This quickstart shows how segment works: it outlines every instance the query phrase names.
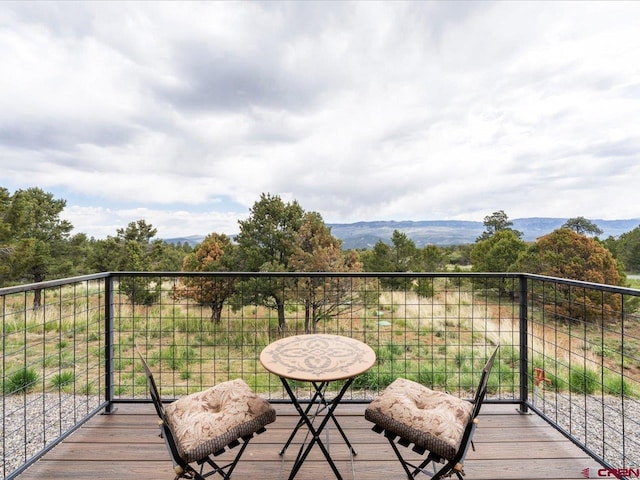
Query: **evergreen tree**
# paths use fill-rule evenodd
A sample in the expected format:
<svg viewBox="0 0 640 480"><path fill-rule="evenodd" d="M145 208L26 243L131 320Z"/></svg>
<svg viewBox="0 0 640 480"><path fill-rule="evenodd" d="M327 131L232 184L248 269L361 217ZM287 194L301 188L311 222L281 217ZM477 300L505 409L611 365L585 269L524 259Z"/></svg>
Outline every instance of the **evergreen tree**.
<svg viewBox="0 0 640 480"><path fill-rule="evenodd" d="M512 229L513 223L509 220L507 215L502 209L488 216L485 216L484 220L485 230L477 240L478 241L486 240L498 232L505 230L511 230L518 238L522 238L522 232Z"/></svg>
<svg viewBox="0 0 640 480"><path fill-rule="evenodd" d="M279 196L262 193L259 201L254 203L249 218L243 221L239 221L240 231L236 238L238 245L238 265L242 270L250 272L280 272L293 271L291 256L294 251L296 242L296 236L303 223L304 211L296 201L285 203ZM249 281L250 285L248 291L254 292L253 301L277 310L279 330L285 330L285 279L276 277L268 279L257 279Z"/></svg>
<svg viewBox="0 0 640 480"><path fill-rule="evenodd" d="M581 216L568 219L562 226L562 228L567 228L574 231L579 234L584 235L596 236L602 234L603 230L599 228L596 224L589 220Z"/></svg>
<svg viewBox="0 0 640 480"><path fill-rule="evenodd" d="M473 247L470 253L472 265L472 270L476 272L505 272L512 271L512 267L515 263L522 252L526 250L526 245L512 229L503 229L498 231L486 239L478 241ZM497 288L501 294L514 295L512 284L503 279L484 279L485 285Z"/></svg>
<svg viewBox="0 0 640 480"><path fill-rule="evenodd" d="M65 257L68 252L67 244L73 225L59 216L66 206L65 200L55 199L51 193L47 193L37 187L24 190L18 190L8 199L6 189L0 190L0 241L4 242L1 253L4 260L4 268L5 282L15 282L38 283L50 278L59 278L71 274L70 264ZM41 290L34 290L34 307L38 308L41 304Z"/></svg>

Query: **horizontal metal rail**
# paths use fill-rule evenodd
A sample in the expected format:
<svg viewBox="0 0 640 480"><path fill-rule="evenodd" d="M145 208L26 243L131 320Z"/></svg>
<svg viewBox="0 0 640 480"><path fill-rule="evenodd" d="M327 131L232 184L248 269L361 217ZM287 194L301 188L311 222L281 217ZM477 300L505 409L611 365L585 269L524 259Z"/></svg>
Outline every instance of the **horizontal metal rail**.
<svg viewBox="0 0 640 480"><path fill-rule="evenodd" d="M109 272L0 289L0 316L2 320L2 474L12 479L97 412L110 412L118 403L149 402L144 373L133 352L136 344L150 363L162 394L168 401L238 376L273 403L289 402L280 381L264 370L258 360L262 348L280 337L311 332L339 334L365 341L377 352L377 362L369 371L357 378L345 396L345 402L368 402L397 377L405 377L470 399L491 346L500 343L500 352L489 383L489 403L515 403L523 413L529 411L539 415L601 463L611 469L640 467L639 408L640 390L640 290L521 273L433 272L420 273L176 272ZM309 385L294 382L299 397L312 394ZM36 292L41 300L39 306L32 303Z"/></svg>

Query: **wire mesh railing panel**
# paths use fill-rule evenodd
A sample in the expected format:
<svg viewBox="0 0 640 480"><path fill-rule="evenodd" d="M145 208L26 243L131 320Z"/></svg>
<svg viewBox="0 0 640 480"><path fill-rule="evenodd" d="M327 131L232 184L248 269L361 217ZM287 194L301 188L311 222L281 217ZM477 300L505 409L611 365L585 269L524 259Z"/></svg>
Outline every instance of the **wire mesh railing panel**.
<svg viewBox="0 0 640 480"><path fill-rule="evenodd" d="M534 407L575 441L614 469L637 468L640 463L640 382L640 318L637 313L640 292L550 279L530 280L529 339L531 370L531 402Z"/></svg>
<svg viewBox="0 0 640 480"><path fill-rule="evenodd" d="M513 274L441 273L266 273L120 272L0 289L0 313L2 320L2 459L5 478L27 465L97 411L116 402L149 402L145 373L136 353L136 346L151 366L162 395L167 401L233 378L243 378L255 391L271 401L290 401L278 377L265 371L258 358L263 348L281 337L309 333L338 334L361 340L373 348L378 359L372 368L355 379L344 399L355 402L369 402L399 376L470 399L476 387L485 361L497 343L501 345L489 381L487 401L517 403L531 407L604 464L617 468L636 468L640 463L640 379L639 291L530 275ZM292 383L300 397L314 392L307 383Z"/></svg>
<svg viewBox="0 0 640 480"><path fill-rule="evenodd" d="M1 431L0 447L2 462L1 470L5 478L18 469L39 453L49 448L91 414L99 408L104 390L104 375L103 358L105 331L104 312L104 280L99 279L34 287L12 293L0 294L0 316L2 320L2 354L1 375L2 399L0 403Z"/></svg>
<svg viewBox="0 0 640 480"><path fill-rule="evenodd" d="M518 393L518 303L513 295L504 295L501 290L517 291L517 278L502 278L494 281L462 275L250 274L128 275L114 276L114 395L117 400L147 398L146 385L141 365L135 360L134 345L138 346L156 374L161 394L167 398L174 398L239 376L269 400L288 399L279 379L265 370L259 362L260 352L266 345L284 336L308 333L331 333L355 338L368 344L376 351L377 361L374 367L356 379L345 400L368 401L399 376L470 397L475 389L483 366L493 346L500 341L503 346L497 373L489 389L495 398L515 400ZM299 390L312 387L299 384Z"/></svg>

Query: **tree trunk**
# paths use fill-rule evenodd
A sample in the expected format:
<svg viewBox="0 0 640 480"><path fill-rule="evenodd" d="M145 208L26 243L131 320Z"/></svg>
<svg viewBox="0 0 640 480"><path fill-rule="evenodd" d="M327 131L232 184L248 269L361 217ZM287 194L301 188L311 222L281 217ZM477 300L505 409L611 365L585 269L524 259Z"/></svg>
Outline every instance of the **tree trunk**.
<svg viewBox="0 0 640 480"><path fill-rule="evenodd" d="M311 333L311 327L310 329L311 319L311 311L309 299L305 300L305 319L304 323L305 329L305 333Z"/></svg>
<svg viewBox="0 0 640 480"><path fill-rule="evenodd" d="M316 333L317 329L317 325L320 319L317 314L317 308L318 308L316 304L313 304L311 311L312 324L313 328L313 333Z"/></svg>
<svg viewBox="0 0 640 480"><path fill-rule="evenodd" d="M221 316L223 308L223 302L215 302L211 304L211 319L212 323L217 325L221 323Z"/></svg>
<svg viewBox="0 0 640 480"><path fill-rule="evenodd" d="M33 306L34 310L39 309L42 305L42 289L35 289L34 292L34 299ZM45 276L43 272L39 269L35 269L33 273L33 279L34 283L39 283L45 281Z"/></svg>
<svg viewBox="0 0 640 480"><path fill-rule="evenodd" d="M41 302L42 298L42 289L38 289L34 290L34 295L33 308L36 310L40 308L42 304Z"/></svg>
<svg viewBox="0 0 640 480"><path fill-rule="evenodd" d="M278 300L277 302L278 322L278 327L280 332L284 332L285 330L286 325L285 318L285 303Z"/></svg>

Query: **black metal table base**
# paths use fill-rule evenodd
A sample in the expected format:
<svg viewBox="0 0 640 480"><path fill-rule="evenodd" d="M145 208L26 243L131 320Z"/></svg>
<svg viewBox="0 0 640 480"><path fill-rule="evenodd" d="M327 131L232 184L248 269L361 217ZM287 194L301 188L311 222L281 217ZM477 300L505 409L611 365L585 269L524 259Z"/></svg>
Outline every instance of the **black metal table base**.
<svg viewBox="0 0 640 480"><path fill-rule="evenodd" d="M317 444L338 480L343 480L336 466L320 436L330 420L332 420L353 456L357 453L349 441L334 414L335 409L340 402L344 394L353 382L353 378L347 379L336 397L327 402L325 392L329 382L310 382L316 390L308 406L304 410L290 386L286 378L280 377L284 387L301 417L281 451L279 455L283 455L302 426L306 425L311 438L307 446L303 441L289 476L289 480L295 477L314 445ZM317 415L326 410L327 412L316 429L313 423ZM309 415L315 405L316 411Z"/></svg>

